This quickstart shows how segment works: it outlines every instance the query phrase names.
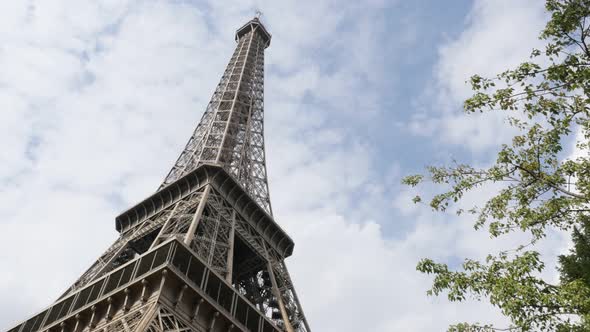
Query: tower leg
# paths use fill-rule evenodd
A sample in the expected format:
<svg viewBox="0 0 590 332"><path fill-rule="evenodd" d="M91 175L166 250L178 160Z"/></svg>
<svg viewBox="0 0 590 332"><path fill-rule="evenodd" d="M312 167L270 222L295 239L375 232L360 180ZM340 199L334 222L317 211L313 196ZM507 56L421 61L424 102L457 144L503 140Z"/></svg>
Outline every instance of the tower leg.
<svg viewBox="0 0 590 332"><path fill-rule="evenodd" d="M272 285L273 293L276 297L286 330L288 332L295 332L291 323L280 291L274 273L274 269L270 260L267 265L268 270Z"/></svg>
<svg viewBox="0 0 590 332"><path fill-rule="evenodd" d="M226 281L231 284L232 282L233 261L234 251L235 234L236 218L236 214L235 209L232 213L231 227L229 237L229 245L227 257L227 268Z"/></svg>
<svg viewBox="0 0 590 332"><path fill-rule="evenodd" d="M205 188L202 196L192 221L186 234L184 239L184 243L190 246L191 243L194 238L196 231L204 209L206 203L208 198L211 186L207 185Z"/></svg>

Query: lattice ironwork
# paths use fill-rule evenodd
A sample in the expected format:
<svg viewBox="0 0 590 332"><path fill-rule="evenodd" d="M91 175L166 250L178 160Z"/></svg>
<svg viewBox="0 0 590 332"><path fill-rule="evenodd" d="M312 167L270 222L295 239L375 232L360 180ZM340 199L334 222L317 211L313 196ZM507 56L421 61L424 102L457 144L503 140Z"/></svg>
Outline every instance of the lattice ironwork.
<svg viewBox="0 0 590 332"><path fill-rule="evenodd" d="M134 310L129 313L117 318L111 322L93 329L88 327L83 331L89 331L96 332L100 331L105 332L131 332L136 331L138 326L142 320L151 319L153 316L151 307L156 305L151 303L148 304Z"/></svg>
<svg viewBox="0 0 590 332"><path fill-rule="evenodd" d="M285 312L291 325L296 331L309 332L310 329L304 314L300 303L296 293L291 279L284 261L277 261L271 263L273 273L276 280L279 296L284 305ZM280 325L278 326L284 326L284 315L275 321Z"/></svg>
<svg viewBox="0 0 590 332"><path fill-rule="evenodd" d="M197 233L192 242L191 246L202 259L208 263L211 268L223 276L227 276L229 272L229 267L228 267L232 232L233 224L232 220L235 213L231 206L227 204L221 196L213 190L211 190L197 229Z"/></svg>
<svg viewBox="0 0 590 332"><path fill-rule="evenodd" d="M180 319L173 313L163 307L160 307L155 316L147 327L146 331L151 332L205 332L201 329L196 329L194 326L192 327L185 323Z"/></svg>
<svg viewBox="0 0 590 332"><path fill-rule="evenodd" d="M174 214L177 205L190 204L194 198L197 194L163 210L152 217L145 220L134 229L122 234L77 281L60 297L60 299L83 287L117 267L132 259L137 253L141 253L145 251L146 242L149 247L153 238L147 236L151 235L163 226L166 221L172 218L181 218L183 214ZM131 244L143 244L144 250L133 248Z"/></svg>
<svg viewBox="0 0 590 332"><path fill-rule="evenodd" d="M153 246L166 240L175 237L180 238L185 235L188 230L188 228L194 218L203 195L203 190L198 190L175 204L172 208L172 212L164 223L157 237L152 245Z"/></svg>
<svg viewBox="0 0 590 332"><path fill-rule="evenodd" d="M120 236L78 280L52 306L15 327L9 332L35 332L39 331L62 332L128 332L139 331L162 332L216 331L311 332L284 261L292 252L293 242L273 219L268 190L263 135L263 118L264 51L270 44L270 35L256 17L236 32L237 46L201 120L185 148L157 192L117 217L116 223ZM173 281L165 279L169 274Z"/></svg>
<svg viewBox="0 0 590 332"><path fill-rule="evenodd" d="M238 38L238 44L220 81L197 127L180 156L161 186L161 188L180 178L203 163L218 163L229 171L246 190L256 202L270 214L272 214L266 173L263 130L264 109L264 50L269 44L269 37L260 32L263 28L259 22L253 20L251 30Z"/></svg>

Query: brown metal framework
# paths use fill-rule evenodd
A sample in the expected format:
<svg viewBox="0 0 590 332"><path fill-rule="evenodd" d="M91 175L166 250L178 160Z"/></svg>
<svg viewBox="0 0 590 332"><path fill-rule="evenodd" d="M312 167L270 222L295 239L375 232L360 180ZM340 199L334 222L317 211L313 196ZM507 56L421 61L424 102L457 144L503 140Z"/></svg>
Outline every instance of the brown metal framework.
<svg viewBox="0 0 590 332"><path fill-rule="evenodd" d="M154 332L217 331L244 331L267 332L275 331L306 332L310 330L284 260L292 254L294 242L273 219L269 195L265 162L263 127L264 50L269 46L271 37L259 20L255 18L236 31L237 46L200 122L183 151L157 192L115 218L120 236L78 280L50 307L13 328L9 332L84 332L88 331L117 332L146 331Z"/></svg>
<svg viewBox="0 0 590 332"><path fill-rule="evenodd" d="M264 49L270 45L270 35L256 18L239 29L236 34L237 46L207 107L200 122L177 161L163 182L162 188L203 163L214 163L222 165L230 174L234 176L255 201L270 214L272 214L268 189L265 159L263 130L264 82Z"/></svg>

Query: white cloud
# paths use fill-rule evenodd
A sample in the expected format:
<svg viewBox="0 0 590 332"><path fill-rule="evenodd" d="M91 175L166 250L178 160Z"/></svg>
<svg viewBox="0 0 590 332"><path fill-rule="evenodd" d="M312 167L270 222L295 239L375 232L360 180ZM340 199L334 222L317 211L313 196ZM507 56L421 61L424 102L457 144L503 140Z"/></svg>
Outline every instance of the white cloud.
<svg viewBox="0 0 590 332"><path fill-rule="evenodd" d="M514 1L505 0L499 1L489 1L481 0L475 2L466 22L466 28L457 39L445 44L439 49L440 61L436 76L438 81L446 92L446 96L455 102L461 102L471 94L470 87L464 82L472 75L477 73L483 76L492 76L519 64L528 58L533 47L538 47L543 44L537 39L544 25L545 19L543 2L530 0Z"/></svg>
<svg viewBox="0 0 590 332"><path fill-rule="evenodd" d="M416 227L401 240L391 240L386 238L377 224L370 222L354 222L333 211L311 211L299 215L293 214L281 219L299 242L296 246L296 254L289 262L307 313L315 329L322 331L396 331L401 330L424 331L437 331L443 329L449 324L464 320L505 323L497 311L485 303L471 302L456 304L445 303L445 299L428 297L424 294L430 285L430 277L422 275L415 271L416 262L425 256L437 259L447 259L456 255L471 255L474 248L482 247L481 241L474 247L472 242L485 238L485 234L473 235L473 230L464 222L449 223L425 210L420 214L411 216L416 220Z"/></svg>
<svg viewBox="0 0 590 332"><path fill-rule="evenodd" d="M475 248L484 251L467 223L437 222L429 212L419 208L402 210L405 219L390 221L404 203L392 204L393 196L400 191L398 164L379 175L375 147L349 135L352 130L333 125L334 117L348 117L353 127L371 120L378 101L373 84L382 77L378 35L383 23L372 20L386 2L298 1L212 1L201 8L179 1L124 2L120 1L74 1L23 3L13 1L0 3L0 66L5 74L0 77L0 102L2 117L0 136L7 143L0 156L0 249L2 266L10 266L0 277L0 326L7 327L55 299L114 239L113 220L117 212L154 191L177 156L199 118L232 51L234 29L251 17L255 7L261 8L274 40L267 52L266 101L266 136L271 192L276 218L296 239L295 255L287 261L314 331L439 331L449 323L470 318L495 321L502 319L485 304L449 304L443 300L424 296L430 279L415 272L415 263L425 255L443 259L470 254ZM441 51L441 62L450 61L454 55L488 46L486 38L496 38L497 12L485 10L476 8L472 25L487 31L467 39L481 38L477 47L456 42ZM404 223L405 231L392 238L377 221L385 217L395 227ZM456 80L463 79L455 66L440 67ZM331 55L328 71L322 66L320 50ZM39 272L50 276L39 285ZM500 64L501 53L493 56ZM487 24L477 26L480 17ZM448 89L459 89L449 82Z"/></svg>
<svg viewBox="0 0 590 332"><path fill-rule="evenodd" d="M201 9L181 2L152 1L144 3L63 1L59 2L23 4L3 10L4 16L19 19L2 20L0 63L5 70L0 81L3 111L2 138L9 145L1 154L0 178L1 216L0 231L3 235L0 252L16 254L2 257L2 265L11 267L0 278L0 326L7 327L46 305L60 294L105 248L114 238L113 219L117 211L146 196L156 188L182 147L199 118L233 48L233 31L252 14L241 2L235 12L210 6L213 26L208 25ZM339 82L337 78L354 80L350 73L321 74L314 60L303 60L302 51L320 45L333 31L342 18L317 11L308 17L308 23L323 24L324 30L311 36L312 28L299 19L314 3L297 5L293 2L278 9L292 14L268 25L277 27L271 49L278 53L267 58L287 73L267 76L267 108L272 109L267 126L275 154L269 153L269 159L282 159L280 150L289 149L284 161L271 165L270 174L276 178L276 202L286 210L297 204L309 207L316 200L347 201L344 192L357 188L365 181L369 152L361 142L347 150L342 130L323 126L326 115L321 115L318 108L310 110L299 107L306 94L325 85L335 97L354 82ZM288 200L289 192L300 195L300 201ZM315 187L300 186L315 177ZM269 18L274 10L272 4L265 4ZM39 283L39 271L51 276ZM323 102L332 109L337 108L328 99ZM320 134L311 136L310 125Z"/></svg>
<svg viewBox="0 0 590 332"><path fill-rule="evenodd" d="M416 115L410 125L410 132L420 135L441 137L443 143L462 146L473 152L486 152L511 138L514 132L505 122L506 113L498 112L491 112L466 116L462 112L462 102L472 94L470 86L467 82L472 75L478 74L484 77L492 77L527 60L533 48L541 48L542 44L538 37L546 19L543 1L527 0L516 1L506 0L497 1L479 0L474 2L465 24L465 28L457 38L442 45L439 49L439 60L433 75L434 83L427 91L419 103L426 112Z"/></svg>

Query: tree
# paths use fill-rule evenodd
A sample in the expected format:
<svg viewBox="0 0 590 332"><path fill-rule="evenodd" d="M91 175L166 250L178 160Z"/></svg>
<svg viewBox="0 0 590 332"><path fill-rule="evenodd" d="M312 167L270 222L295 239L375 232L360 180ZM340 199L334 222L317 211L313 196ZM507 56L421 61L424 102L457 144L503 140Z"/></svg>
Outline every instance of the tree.
<svg viewBox="0 0 590 332"><path fill-rule="evenodd" d="M450 327L448 331L490 331L499 330L522 331L590 331L590 286L585 268L578 274L569 272L578 268L571 264L583 250L576 250L561 259L562 279L559 284L551 284L539 276L546 266L536 247L552 231L574 231L574 240L587 236L585 225L590 215L590 161L586 156L571 160L563 159L563 146L575 138L578 149L588 151L588 139L590 135L590 53L587 39L590 35L590 0L545 0L549 19L540 36L546 45L543 50L532 50L530 60L490 78L473 75L469 81L475 94L464 102L465 113L502 111L507 113L507 123L519 132L509 143L499 149L495 162L489 167L483 168L457 163L444 167L428 167L426 174L407 176L402 182L414 187L427 180L441 187L441 192L426 200L435 211L453 211L473 216L475 230L486 229L494 239L520 230L530 237L516 248L502 248L482 261L466 259L459 270L452 270L445 264L426 259L419 261L417 268L421 272L434 275L434 280L428 295L446 294L450 301L462 301L469 297L488 300L511 320L510 327L498 327L473 323L461 323ZM456 204L475 189L493 184L503 187L485 205L464 211ZM413 202L420 202L424 199L417 195Z"/></svg>
<svg viewBox="0 0 590 332"><path fill-rule="evenodd" d="M587 287L590 287L590 220L583 220L581 226L574 226L572 235L573 247L568 255L563 255L559 256L559 268L562 283L581 282ZM582 318L585 322L589 321L590 317L587 312L582 313Z"/></svg>

